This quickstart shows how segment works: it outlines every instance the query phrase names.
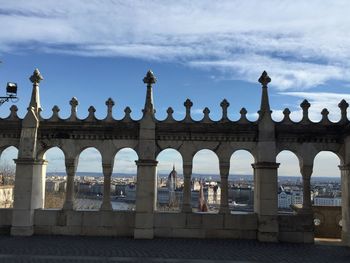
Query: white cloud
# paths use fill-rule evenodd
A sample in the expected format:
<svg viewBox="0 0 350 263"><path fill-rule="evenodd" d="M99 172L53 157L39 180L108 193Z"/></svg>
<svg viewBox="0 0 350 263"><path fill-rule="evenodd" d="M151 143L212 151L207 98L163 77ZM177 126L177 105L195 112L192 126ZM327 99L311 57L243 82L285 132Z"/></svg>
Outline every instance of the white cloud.
<svg viewBox="0 0 350 263"><path fill-rule="evenodd" d="M279 1L275 0L265 1L195 1L163 1L159 0L147 1L85 1L79 0L45 1L38 5L36 1L8 1L2 0L0 10L0 28L1 50L9 52L22 52L26 49L33 49L44 52L59 52L87 56L117 56L134 57L149 60L173 61L201 68L219 69L225 77L255 82L261 71L265 69L271 72L273 80L272 85L280 89L308 88L325 83L330 80L350 81L350 17L348 13L350 6L349 1L341 0L328 3L315 0L307 1Z"/></svg>

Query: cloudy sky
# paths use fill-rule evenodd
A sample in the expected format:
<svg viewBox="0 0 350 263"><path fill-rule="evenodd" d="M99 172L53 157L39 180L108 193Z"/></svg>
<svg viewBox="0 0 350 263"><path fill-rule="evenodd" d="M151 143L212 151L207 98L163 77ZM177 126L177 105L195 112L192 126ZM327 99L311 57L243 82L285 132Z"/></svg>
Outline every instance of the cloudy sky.
<svg viewBox="0 0 350 263"><path fill-rule="evenodd" d="M104 102L110 96L116 103L114 118L122 118L124 107L131 106L133 119L140 119L145 96L145 88L141 80L148 69L152 68L159 80L153 90L158 119L165 119L167 107L173 106L175 118L182 119L184 115L183 102L189 97L193 102L193 118L199 120L204 107L209 107L211 119L218 120L221 114L220 101L225 98L230 102L229 117L234 120L238 118L240 108L245 107L248 111L248 117L254 121L259 105L261 91L257 81L263 69L267 71L272 79L269 89L273 118L281 120L283 109L287 107L292 111L292 118L297 121L301 117L299 105L304 98L311 103L310 116L313 121L320 121L322 108L329 108L331 121L339 120L338 102L343 98L350 101L350 8L349 1L246 1L209 1L204 0L152 1L85 1L81 0L43 1L20 0L14 1L0 0L0 86L5 87L7 81L17 82L19 87L19 115L24 117L30 94L30 83L28 79L34 68L38 67L45 79L41 85L41 97L44 117L52 116L51 107L59 105L61 118L67 118L70 112L69 101L74 95L79 101L79 116L85 119L89 105L95 105L97 117L104 118L106 110ZM99 155L92 150L82 153L79 170L100 171ZM332 175L336 172L338 160L332 155L324 153L320 158L318 175ZM209 152L196 156L195 172L217 173L216 164L212 163ZM237 160L231 173L251 173L251 156L243 151L232 158ZM126 149L115 162L119 171L129 171L136 154ZM170 152L160 157L160 170L168 171L173 162L180 166L180 157ZM286 176L299 172L291 166L290 155L282 154L279 158L282 164L281 173ZM48 170L61 171L60 154L53 151L47 154L52 160ZM7 116L9 104L0 107L0 117Z"/></svg>

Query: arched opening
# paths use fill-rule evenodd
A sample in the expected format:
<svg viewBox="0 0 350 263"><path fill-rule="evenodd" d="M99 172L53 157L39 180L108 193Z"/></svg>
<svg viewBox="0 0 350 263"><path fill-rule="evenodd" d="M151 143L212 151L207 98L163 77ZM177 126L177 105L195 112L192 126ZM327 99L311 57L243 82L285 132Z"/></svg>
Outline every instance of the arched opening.
<svg viewBox="0 0 350 263"><path fill-rule="evenodd" d="M254 158L250 152L245 150L239 150L234 152L231 156L230 161L230 169L228 181L228 202L230 211L253 211L254 205L254 179L253 172L252 163L254 163Z"/></svg>
<svg viewBox="0 0 350 263"><path fill-rule="evenodd" d="M314 224L315 238L324 238L341 239L342 221L341 192L341 184L340 171L338 167L340 164L340 160L338 156L332 152L328 151L322 151L316 155L314 160L313 171L311 179L312 203L312 207L314 218Z"/></svg>
<svg viewBox="0 0 350 263"><path fill-rule="evenodd" d="M130 148L124 148L119 150L115 157L114 162L114 166L112 178L111 183L111 194L112 206L113 210L135 210L136 195L137 173L137 167L135 161L139 159L136 151Z"/></svg>
<svg viewBox="0 0 350 263"><path fill-rule="evenodd" d="M46 173L45 186L45 200L44 209L62 209L65 198L66 184L65 157L63 151L57 147L53 147L46 151L43 157L43 159L47 161Z"/></svg>
<svg viewBox="0 0 350 263"><path fill-rule="evenodd" d="M302 208L303 202L303 186L302 177L300 171L299 161L297 156L293 152L286 150L279 152L276 158L276 162L280 164L278 171L278 209L279 213L292 213L297 208Z"/></svg>
<svg viewBox="0 0 350 263"><path fill-rule="evenodd" d="M18 150L15 146L10 146L3 150L1 154L0 169L0 208L9 208L13 207L14 193L14 188L16 168L14 161L18 155Z"/></svg>
<svg viewBox="0 0 350 263"><path fill-rule="evenodd" d="M158 163L157 168L157 210L162 211L180 211L182 205L184 180L183 179L183 163L181 154L177 150L171 149L165 149L158 154L157 159Z"/></svg>
<svg viewBox="0 0 350 263"><path fill-rule="evenodd" d="M199 151L194 155L193 160L192 187L192 204L194 211L205 212L218 212L220 205L220 193L221 195L220 183L219 160L217 156L214 152L210 150L205 149Z"/></svg>
<svg viewBox="0 0 350 263"><path fill-rule="evenodd" d="M103 189L104 179L102 171L102 160L100 152L95 148L91 147L86 149L85 149L80 153L78 165L75 180L75 189L74 208L77 210L98 210L101 206L103 194Z"/></svg>

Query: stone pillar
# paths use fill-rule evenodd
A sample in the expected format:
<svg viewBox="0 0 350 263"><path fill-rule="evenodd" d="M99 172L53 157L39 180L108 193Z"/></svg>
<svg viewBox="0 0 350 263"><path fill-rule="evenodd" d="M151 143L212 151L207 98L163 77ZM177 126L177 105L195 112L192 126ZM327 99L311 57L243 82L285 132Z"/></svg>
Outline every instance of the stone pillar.
<svg viewBox="0 0 350 263"><path fill-rule="evenodd" d="M277 218L278 204L278 192L277 171L279 164L275 162L259 162L252 165L254 169L255 177L255 185L254 189L256 197L255 199L256 203L254 203L254 210L258 215L259 222L258 231L258 240L266 242L274 242L278 241L278 222Z"/></svg>
<svg viewBox="0 0 350 263"><path fill-rule="evenodd" d="M157 194L157 162L155 157L156 153L156 132L155 115L154 117L155 110L153 104L153 93L152 85L157 81L152 71L148 71L143 81L147 84L147 90L145 104L143 111L143 116L140 122L138 152L139 160L136 161L137 167L136 205L135 225L134 234L134 239L152 239L154 236L154 212L156 208Z"/></svg>
<svg viewBox="0 0 350 263"><path fill-rule="evenodd" d="M350 246L350 165L341 165L339 167L341 171L341 179L342 201L342 233L341 235L343 244L347 246Z"/></svg>
<svg viewBox="0 0 350 263"><path fill-rule="evenodd" d="M22 122L21 132L19 145L18 158L15 160L16 164L16 176L14 194L14 206L12 216L12 220L11 235L31 236L34 232L34 210L40 208L44 208L45 170L46 161L37 159L37 132L39 127L40 119L39 114L40 110L39 85L40 81L43 79L38 69L36 69L30 79L33 84L32 94L27 113Z"/></svg>
<svg viewBox="0 0 350 263"><path fill-rule="evenodd" d="M187 213L188 213L192 212L192 208L191 185L192 165L192 163L185 163L184 161L183 168L184 184L183 193L182 208L182 212Z"/></svg>
<svg viewBox="0 0 350 263"><path fill-rule="evenodd" d="M228 163L220 163L220 171L221 185L221 189L220 204L219 213L226 214L230 213L228 202L228 180L230 164Z"/></svg>
<svg viewBox="0 0 350 263"><path fill-rule="evenodd" d="M65 201L63 207L64 210L73 210L74 196L74 180L76 172L78 159L66 159L65 162L67 178L66 185L66 190Z"/></svg>
<svg viewBox="0 0 350 263"><path fill-rule="evenodd" d="M102 164L103 168L104 180L104 184L103 201L101 205L100 210L109 211L113 210L112 207L110 195L111 195L111 178L113 169L112 165L108 164Z"/></svg>
<svg viewBox="0 0 350 263"><path fill-rule="evenodd" d="M43 160L22 159L20 158L15 160L16 166L16 179L15 184L14 205L12 219L11 235L20 236L29 236L34 234L33 224L34 226L34 209L43 209L45 201L45 186L46 166L47 162Z"/></svg>
<svg viewBox="0 0 350 263"><path fill-rule="evenodd" d="M313 166L311 165L302 165L300 169L302 175L303 183L303 203L302 210L301 212L305 214L312 214L311 193L311 177L313 170Z"/></svg>
<svg viewBox="0 0 350 263"><path fill-rule="evenodd" d="M141 160L136 161L137 167L136 209L135 229L134 234L134 239L152 239L154 236L154 231L153 227L154 225L153 218L154 212L156 208L157 194L156 171L158 161L152 160Z"/></svg>

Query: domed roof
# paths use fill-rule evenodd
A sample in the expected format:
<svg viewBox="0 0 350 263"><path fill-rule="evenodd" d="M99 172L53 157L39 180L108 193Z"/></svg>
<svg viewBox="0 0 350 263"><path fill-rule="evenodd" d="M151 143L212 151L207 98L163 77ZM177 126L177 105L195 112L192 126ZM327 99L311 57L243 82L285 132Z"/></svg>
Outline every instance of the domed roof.
<svg viewBox="0 0 350 263"><path fill-rule="evenodd" d="M170 173L168 177L168 179L171 179L171 177L174 179L178 178L177 177L177 173L175 169L175 165L173 165L173 169Z"/></svg>

